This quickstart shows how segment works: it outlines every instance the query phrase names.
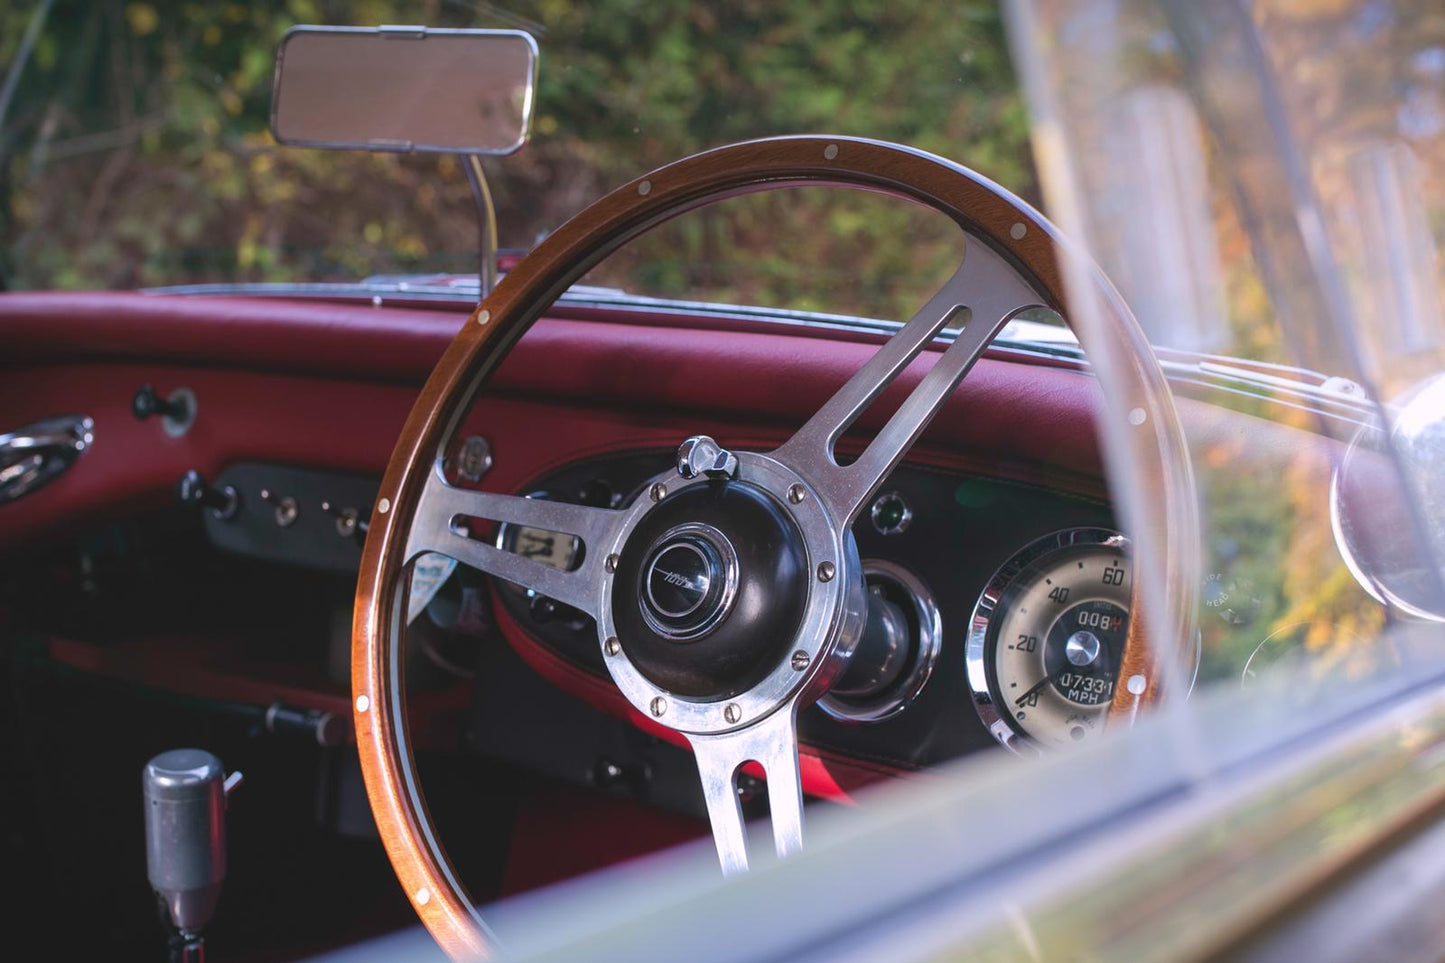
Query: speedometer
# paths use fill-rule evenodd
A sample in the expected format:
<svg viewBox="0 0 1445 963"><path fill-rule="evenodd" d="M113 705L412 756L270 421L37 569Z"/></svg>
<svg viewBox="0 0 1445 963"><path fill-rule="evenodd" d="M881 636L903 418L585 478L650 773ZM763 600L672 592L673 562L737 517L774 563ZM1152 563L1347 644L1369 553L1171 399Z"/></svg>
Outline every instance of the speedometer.
<svg viewBox="0 0 1445 963"><path fill-rule="evenodd" d="M966 668L976 708L994 737L1011 748L1073 744L1099 731L1114 697L1130 618L1131 567L1127 539L1108 529L1086 528L1059 532L1032 542L1003 564L975 605L967 651Z"/></svg>

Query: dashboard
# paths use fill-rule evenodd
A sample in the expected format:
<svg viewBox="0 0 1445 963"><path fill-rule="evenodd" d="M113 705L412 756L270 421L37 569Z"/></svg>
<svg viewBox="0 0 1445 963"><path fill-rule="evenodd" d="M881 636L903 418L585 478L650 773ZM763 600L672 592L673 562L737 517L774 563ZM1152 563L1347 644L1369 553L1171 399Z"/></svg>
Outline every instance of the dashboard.
<svg viewBox="0 0 1445 963"><path fill-rule="evenodd" d="M853 528L871 596L870 609L887 612L889 643L898 651L885 678L854 679L850 674L799 719L801 740L816 749L895 770L924 768L991 746L1077 740L1095 729L1112 696L1128 610L1127 547L1105 501L1018 482L905 465L896 471ZM207 538L217 549L266 561L343 571L355 570L359 543L379 479L262 463L230 465L207 486L212 493L200 513ZM432 571L423 558L412 584L412 631L454 651L466 650L452 635L482 635L492 622L523 657L547 656L610 686L594 620L544 596L451 564ZM621 507L640 495L645 481L672 465L674 453L654 450L582 459L531 480L522 489L531 497L607 507ZM579 562L577 539L553 532L503 526L485 536L506 548L566 570ZM461 452L490 448L482 435L463 438ZM476 589L483 586L495 613L481 609ZM474 656L467 650L449 659L465 663Z"/></svg>
<svg viewBox="0 0 1445 963"><path fill-rule="evenodd" d="M265 707L278 698L300 710L349 715L346 650L354 573L378 482L420 382L455 332L457 316L446 311L333 303L111 295L8 295L1 306L10 366L0 388L0 406L16 425L68 413L92 418L95 444L63 477L0 511L0 536L29 578L42 575L34 555L126 520L186 516L211 554L265 568L265 595L245 595L250 576L190 555L146 594L129 592L125 617L108 608L72 631L70 615L91 608L58 591L13 598L11 617L50 637L50 653L68 665ZM1086 739L1121 681L1112 658L1127 627L1128 549L1106 495L1093 422L1098 386L1080 371L986 355L852 531L903 653L893 678L862 682L803 713L800 723L805 789L814 796L842 796L861 784L1005 744L1017 749ZM485 440L490 460L470 452L480 488L598 504L632 499L641 480L670 466L678 441L702 430L740 451L774 448L873 352L873 344L838 334L706 325L693 318L624 318L614 311L543 319L512 351L456 437ZM647 770L657 799L665 770L690 768L687 751L631 712L602 668L598 636L584 618L467 571L451 573L424 607L444 633L408 677L422 687L411 700L413 738L429 746L472 748L596 783ZM1181 397L1179 411L1201 449L1252 434L1251 448L1286 464L1319 463L1327 506L1328 464L1318 436ZM185 388L195 400L194 425L180 436L131 412L137 390L148 383L163 397ZM235 489L239 503L229 519L197 500L177 507L177 483L193 471L209 493ZM486 533L562 566L571 546L539 531ZM907 370L880 404L902 396L922 378L922 365ZM869 411L856 430L876 430L881 421Z"/></svg>

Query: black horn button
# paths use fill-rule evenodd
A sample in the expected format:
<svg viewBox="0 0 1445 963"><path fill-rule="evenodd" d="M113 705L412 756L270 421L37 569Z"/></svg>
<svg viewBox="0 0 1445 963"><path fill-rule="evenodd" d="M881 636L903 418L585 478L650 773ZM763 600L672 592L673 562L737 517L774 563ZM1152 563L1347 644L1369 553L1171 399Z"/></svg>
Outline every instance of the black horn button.
<svg viewBox="0 0 1445 963"><path fill-rule="evenodd" d="M800 532L783 507L755 486L735 481L718 481L689 487L665 499L638 524L621 555L613 588L613 609L618 638L629 659L643 676L667 691L694 698L729 698L759 683L789 653L803 618L809 586L807 557Z"/></svg>
<svg viewBox="0 0 1445 963"><path fill-rule="evenodd" d="M735 597L738 571L736 554L726 536L710 526L686 523L664 532L656 541L644 569L642 580L642 613L650 628L659 635L677 642L689 641L705 634L726 615Z"/></svg>

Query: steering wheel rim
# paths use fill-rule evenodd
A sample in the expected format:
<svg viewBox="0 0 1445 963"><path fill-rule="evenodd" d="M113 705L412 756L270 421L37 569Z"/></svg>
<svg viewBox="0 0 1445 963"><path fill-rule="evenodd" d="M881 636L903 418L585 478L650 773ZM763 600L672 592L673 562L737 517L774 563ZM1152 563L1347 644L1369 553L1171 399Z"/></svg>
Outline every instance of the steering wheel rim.
<svg viewBox="0 0 1445 963"><path fill-rule="evenodd" d="M1062 307L1064 248L1051 225L1019 199L960 165L908 147L852 138L804 136L764 139L708 151L659 169L618 188L560 227L517 265L470 317L437 364L406 421L380 488L362 558L353 626L352 674L355 733L371 810L394 869L417 913L442 948L456 959L488 955L497 945L454 872L437 838L420 789L407 735L401 649L409 561L422 551L453 544L452 522L457 515L537 524L580 536L588 548L577 572L552 575L523 567L498 549L472 542L463 561L521 582L596 614L609 670L634 705L683 732L695 748L725 869L729 846L741 847L742 826L730 780L743 760L760 760L767 771L777 847L783 855L801 846L801 798L794 714L837 676L857 638L862 577L847 527L1009 317L1032 304ZM584 509L465 490L447 484L441 468L448 444L486 378L532 323L574 282L616 249L666 219L731 195L803 184L865 188L910 198L952 217L970 237L963 263L955 277L787 443L769 455L732 455L753 486L766 489L806 526L825 526L831 537L805 537L809 590L803 623L822 625L742 695L771 682L769 701L742 709L738 695L691 699L636 671L635 652L623 652L602 598L632 532L651 512L732 466L693 457L693 478L669 473L671 491L610 516ZM1090 266L1089 276L1106 320L1077 333L1087 354L1106 354L1117 380L1104 416L1128 421L1125 456L1152 481L1131 519L1160 532L1152 558L1136 563L1135 602L1121 677L1151 680L1141 693L1116 687L1115 715L1157 699L1164 685L1144 633L1151 625L1163 639L1191 639L1195 587L1187 572L1198 532L1187 451L1162 373L1137 324L1103 276ZM970 306L973 318L858 461L842 467L832 457L832 442L933 338L956 306ZM995 302L967 285L979 279L970 263L1016 275L1033 294L1022 303L1015 288ZM791 678L800 651L809 657ZM586 595L590 579L601 597Z"/></svg>

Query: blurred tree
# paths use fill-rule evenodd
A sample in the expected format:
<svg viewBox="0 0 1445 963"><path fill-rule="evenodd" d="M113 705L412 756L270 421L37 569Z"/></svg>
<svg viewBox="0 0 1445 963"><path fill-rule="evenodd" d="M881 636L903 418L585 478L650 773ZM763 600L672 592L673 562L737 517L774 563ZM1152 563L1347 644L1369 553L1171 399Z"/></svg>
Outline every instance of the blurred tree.
<svg viewBox="0 0 1445 963"><path fill-rule="evenodd" d="M489 162L504 245L524 249L609 188L660 164L711 146L774 133L831 132L899 140L951 156L1028 195L1033 192L1025 118L1009 65L998 12L993 2L824 2L784 5L757 0L713 7L677 1L606 0L581 6L555 0L463 4L424 0L292 0L270 4L55 0L0 131L0 263L12 287L132 287L185 281L353 278L381 271L470 271L476 233L464 173L455 159L336 153L277 148L267 129L274 50L285 30L297 23L515 27L532 31L542 49L534 141L516 156ZM607 276L608 283L649 284L652 292L679 293L714 275L723 254L741 260L718 287L727 297L811 307L844 276L852 282L839 309L891 314L912 311L895 282L911 272L910 244L919 237L930 246L923 275L931 277L947 245L909 209L850 197L824 203L744 199L652 243L627 274ZM0 10L0 64L13 64L36 1ZM779 217L827 244L771 244Z"/></svg>

